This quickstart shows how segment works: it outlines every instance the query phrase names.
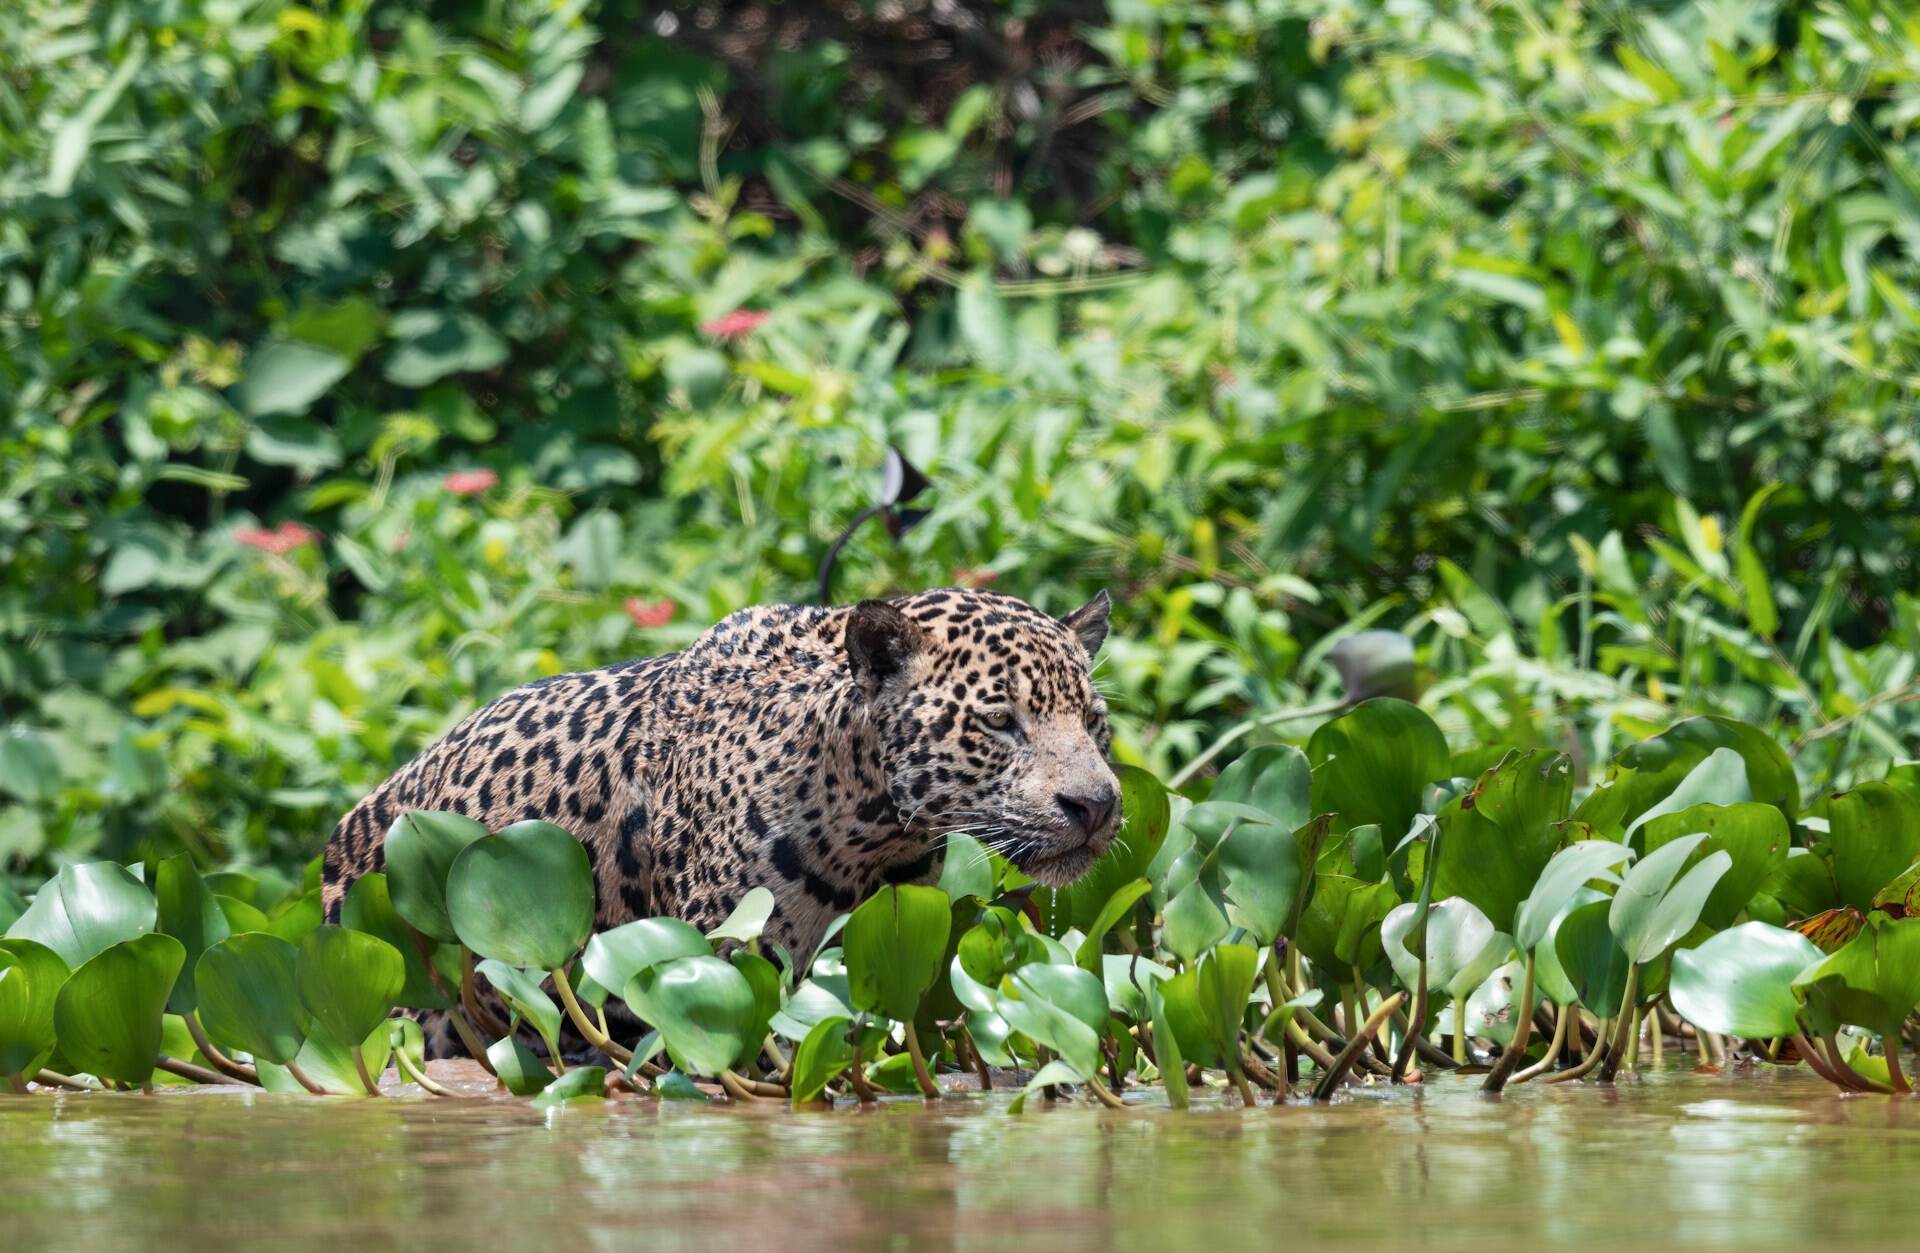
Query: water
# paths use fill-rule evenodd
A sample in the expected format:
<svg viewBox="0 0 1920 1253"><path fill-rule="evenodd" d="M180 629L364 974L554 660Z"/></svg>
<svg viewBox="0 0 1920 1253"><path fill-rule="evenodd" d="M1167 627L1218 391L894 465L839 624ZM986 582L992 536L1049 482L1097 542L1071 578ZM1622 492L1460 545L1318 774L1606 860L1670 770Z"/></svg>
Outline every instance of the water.
<svg viewBox="0 0 1920 1253"><path fill-rule="evenodd" d="M1716 1077L1673 1071L1610 1087L1530 1085L1490 1101L1466 1078L1359 1096L1334 1106L1110 1113L1075 1103L1008 1114L1004 1095L951 1097L931 1111L912 1100L811 1115L625 1099L542 1110L518 1100L314 1099L216 1088L142 1095L0 1096L0 1247L20 1249L484 1247L613 1248L1181 1248L1287 1246L1579 1249L1840 1247L1843 1243L1908 1239L1920 1226L1920 1110L1910 1101L1839 1097L1811 1076L1772 1069Z"/></svg>

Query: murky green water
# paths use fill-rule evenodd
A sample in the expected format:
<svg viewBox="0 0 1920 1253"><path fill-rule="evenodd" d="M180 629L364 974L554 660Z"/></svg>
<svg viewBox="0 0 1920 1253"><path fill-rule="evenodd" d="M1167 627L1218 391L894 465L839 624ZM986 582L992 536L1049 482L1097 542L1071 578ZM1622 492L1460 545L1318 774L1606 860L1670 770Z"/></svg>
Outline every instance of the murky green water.
<svg viewBox="0 0 1920 1253"><path fill-rule="evenodd" d="M801 1115L625 1100L542 1111L514 1100L322 1100L219 1090L178 1094L0 1097L0 1246L17 1249L446 1247L638 1248L973 1247L1242 1247L1248 1244L1551 1249L1841 1247L1841 1241L1912 1241L1920 1222L1920 1104L1840 1097L1808 1077L1773 1071L1713 1077L1671 1072L1610 1088L1531 1086L1489 1101L1467 1080L1444 1080L1325 1107L1113 1115L1075 1104L1008 1115L1004 1096L951 1098L931 1112L908 1100L873 1111Z"/></svg>

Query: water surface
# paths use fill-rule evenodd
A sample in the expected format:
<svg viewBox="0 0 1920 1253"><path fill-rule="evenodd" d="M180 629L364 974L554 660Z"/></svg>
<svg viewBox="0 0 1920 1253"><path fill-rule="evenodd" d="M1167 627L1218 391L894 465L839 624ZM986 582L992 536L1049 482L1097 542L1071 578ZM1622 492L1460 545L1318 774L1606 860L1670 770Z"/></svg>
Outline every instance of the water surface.
<svg viewBox="0 0 1920 1253"><path fill-rule="evenodd" d="M1110 1113L1076 1103L1009 1114L1003 1094L950 1097L930 1111L913 1100L813 1114L625 1099L542 1110L518 1100L316 1099L224 1089L142 1095L80 1094L0 1098L0 1244L9 1249L444 1247L448 1240L489 1248L1181 1248L1287 1246L1579 1249L1839 1247L1839 1242L1910 1240L1920 1221L1920 1105L1881 1098L1841 1098L1807 1075L1769 1069L1714 1077L1675 1071L1609 1087L1529 1086L1489 1100L1465 1078L1358 1096L1333 1106Z"/></svg>

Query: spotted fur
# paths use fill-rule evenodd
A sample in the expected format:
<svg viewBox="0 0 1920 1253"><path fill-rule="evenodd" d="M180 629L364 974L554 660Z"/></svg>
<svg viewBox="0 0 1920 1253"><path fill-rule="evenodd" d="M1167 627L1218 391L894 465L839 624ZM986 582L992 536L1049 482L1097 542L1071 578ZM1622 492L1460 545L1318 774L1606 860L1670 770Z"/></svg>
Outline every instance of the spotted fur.
<svg viewBox="0 0 1920 1253"><path fill-rule="evenodd" d="M382 866L384 833L405 809L445 810L472 816L493 830L527 818L567 827L587 846L598 882L598 927L665 913L710 929L756 884L771 888L778 902L766 938L800 955L811 951L830 922L886 882L937 878L948 832L967 831L1046 884L1070 883L1108 846L1121 816L1104 702L1090 683L1091 659L1107 632L1106 594L1062 620L1014 598L978 590L943 589L844 608L756 607L728 616L680 653L542 680L514 690L469 717L363 800L339 825L325 850L323 904L333 921L353 880Z"/></svg>

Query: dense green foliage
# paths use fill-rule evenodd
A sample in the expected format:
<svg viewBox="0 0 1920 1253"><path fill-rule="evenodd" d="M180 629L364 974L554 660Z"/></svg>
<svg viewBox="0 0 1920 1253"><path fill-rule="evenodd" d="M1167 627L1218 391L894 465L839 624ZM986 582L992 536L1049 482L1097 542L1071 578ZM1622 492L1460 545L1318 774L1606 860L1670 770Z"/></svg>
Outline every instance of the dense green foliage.
<svg viewBox="0 0 1920 1253"><path fill-rule="evenodd" d="M840 596L985 578L1058 611L1109 585L1120 603L1108 667L1124 758L1170 775L1236 720L1320 699L1336 688L1327 648L1358 625L1399 626L1415 640L1429 710L1472 775L1498 744L1573 750L1575 775L1683 714L1726 713L1764 723L1791 747L1805 796L1913 751L1913 661L1920 649L1915 492L1920 17L1889 0L1487 7L1311 3L759 5L252 3L21 0L0 17L0 695L0 858L24 886L68 859L193 853L202 866L304 858L355 798L481 699L537 675L672 647L741 604L806 597L825 543L871 496L888 443L930 473L932 515L900 540L863 530L841 563Z"/></svg>
<svg viewBox="0 0 1920 1253"><path fill-rule="evenodd" d="M1438 728L1411 703L1374 697L1324 726L1307 749L1267 744L1240 755L1198 796L1171 794L1146 771L1125 768L1126 826L1092 872L1067 890L1042 889L962 831L949 834L939 884L886 885L830 927L812 954L760 947L776 898L757 886L707 935L674 918L641 919L593 934L593 872L581 845L565 828L530 820L491 834L455 814L402 814L390 836L400 854L350 887L341 926L320 925L316 868L291 891L233 871L206 881L183 855L160 864L149 885L115 862L70 865L26 902L0 902L0 1074L12 1087L150 1084L156 1068L177 1079L377 1094L387 1061L434 1096L455 1095L427 1072L419 1027L393 1010L436 1011L510 1092L548 1102L604 1095L609 1080L641 1093L694 1096L698 1077L736 1101L778 1096L799 1107L886 1090L942 1096L941 1072L1026 1071L1025 1092L1068 1083L1119 1109L1117 1090L1148 1083L1185 1109L1195 1082L1233 1088L1245 1107L1307 1091L1326 1100L1357 1074L1399 1084L1415 1069L1459 1066L1482 1044L1499 1051L1484 1085L1613 1077L1637 1065L1644 1025L1653 1047L1691 1027L1704 1062L1804 1063L1841 1090L1909 1092L1901 1056L1920 990L1920 764L1800 808L1781 746L1746 723L1691 718L1620 753L1597 788L1576 790L1566 753L1512 749L1477 777L1452 777ZM563 1065L562 1025L610 1066ZM635 1038L607 1024L614 1001L642 1023ZM1404 795L1412 804L1387 813L1366 802Z"/></svg>

